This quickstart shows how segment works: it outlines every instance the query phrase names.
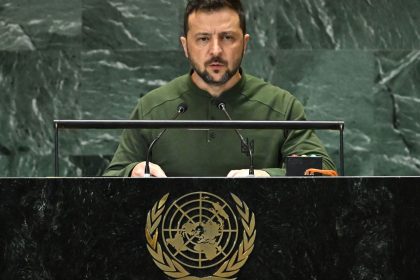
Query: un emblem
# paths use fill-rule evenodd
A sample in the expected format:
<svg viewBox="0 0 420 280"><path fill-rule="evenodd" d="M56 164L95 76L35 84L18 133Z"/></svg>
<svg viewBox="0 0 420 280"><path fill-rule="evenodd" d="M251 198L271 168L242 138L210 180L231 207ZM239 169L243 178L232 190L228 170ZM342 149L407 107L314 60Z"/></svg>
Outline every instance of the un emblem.
<svg viewBox="0 0 420 280"><path fill-rule="evenodd" d="M166 208L166 204L169 194L162 197L160 201L156 202L148 214L145 231L148 249L156 265L168 276L175 279L191 280L198 279L228 279L237 274L247 260L253 249L256 235L255 224L255 217L246 204L233 194L231 196L236 207L232 207L221 198L213 194L205 192L195 192L180 197ZM243 229L242 239L238 245L240 233L240 224ZM239 224L237 217L241 220Z"/></svg>

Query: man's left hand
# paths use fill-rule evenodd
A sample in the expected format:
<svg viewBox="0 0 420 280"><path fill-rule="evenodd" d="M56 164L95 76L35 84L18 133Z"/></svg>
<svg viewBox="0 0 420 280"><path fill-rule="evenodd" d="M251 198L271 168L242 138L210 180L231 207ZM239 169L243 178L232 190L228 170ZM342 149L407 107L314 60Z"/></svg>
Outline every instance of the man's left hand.
<svg viewBox="0 0 420 280"><path fill-rule="evenodd" d="M245 177L249 176L249 169L242 169L240 170L232 170L228 173L227 177L233 178L236 177ZM270 177L270 176L266 171L262 170L254 170L254 173L255 177Z"/></svg>

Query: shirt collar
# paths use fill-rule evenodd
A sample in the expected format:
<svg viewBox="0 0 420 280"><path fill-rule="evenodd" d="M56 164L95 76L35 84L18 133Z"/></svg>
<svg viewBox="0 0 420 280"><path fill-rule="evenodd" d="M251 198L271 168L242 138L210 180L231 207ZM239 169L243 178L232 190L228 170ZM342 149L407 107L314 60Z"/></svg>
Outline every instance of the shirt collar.
<svg viewBox="0 0 420 280"><path fill-rule="evenodd" d="M237 99L241 94L244 88L244 87L246 80L246 76L242 68L240 68L239 71L241 75L241 78L234 86L227 90L221 93L221 94L217 99L223 100L227 101ZM214 98L208 92L199 88L193 81L191 77L191 76L194 71L195 70L191 70L188 77L188 85L190 89L192 89L193 94L198 94L206 96L210 98Z"/></svg>

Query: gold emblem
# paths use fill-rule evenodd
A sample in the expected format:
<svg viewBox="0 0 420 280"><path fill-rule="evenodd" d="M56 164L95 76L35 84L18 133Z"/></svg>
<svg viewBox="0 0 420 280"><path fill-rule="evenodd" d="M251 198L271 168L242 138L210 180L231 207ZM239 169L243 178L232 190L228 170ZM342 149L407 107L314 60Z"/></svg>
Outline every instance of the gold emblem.
<svg viewBox="0 0 420 280"><path fill-rule="evenodd" d="M196 192L182 196L176 200L165 210L169 194L162 197L160 201L156 202L148 214L145 229L147 247L156 265L168 276L174 279L190 280L199 279L220 280L233 279L246 262L253 249L256 235L255 222L255 217L246 204L235 195L231 194L236 207L236 212L221 198L213 194L205 192ZM242 227L242 241L237 246L240 235L240 227ZM237 215L240 220L238 224Z"/></svg>

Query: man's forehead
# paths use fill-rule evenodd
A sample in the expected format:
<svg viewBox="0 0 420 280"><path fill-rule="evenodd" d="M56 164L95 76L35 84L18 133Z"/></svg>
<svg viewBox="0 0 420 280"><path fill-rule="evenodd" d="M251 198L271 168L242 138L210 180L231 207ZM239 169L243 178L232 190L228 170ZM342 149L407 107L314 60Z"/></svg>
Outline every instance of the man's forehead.
<svg viewBox="0 0 420 280"><path fill-rule="evenodd" d="M223 9L211 10L210 11L204 10L199 10L191 13L188 19L189 31L196 33L203 33L226 32L233 32L241 30L240 23L239 15L233 10L229 8L221 8Z"/></svg>

